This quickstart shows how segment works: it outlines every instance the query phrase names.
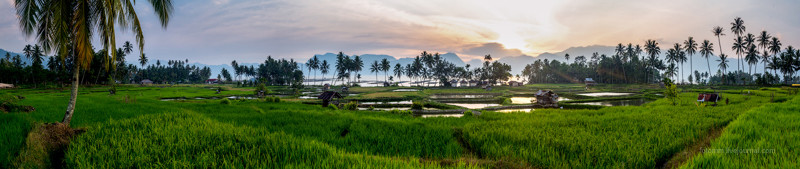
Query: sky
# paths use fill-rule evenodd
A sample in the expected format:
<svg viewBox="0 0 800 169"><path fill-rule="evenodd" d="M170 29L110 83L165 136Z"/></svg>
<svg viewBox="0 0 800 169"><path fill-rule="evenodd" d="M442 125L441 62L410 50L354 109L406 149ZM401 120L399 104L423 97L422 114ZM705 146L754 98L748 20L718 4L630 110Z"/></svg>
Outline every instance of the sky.
<svg viewBox="0 0 800 169"><path fill-rule="evenodd" d="M717 45L717 38L710 32L713 26L723 26L727 32L721 39L724 52L729 54L733 35L729 30L731 21L738 16L744 20L747 32L757 34L764 30L781 39L784 45L800 46L800 22L797 18L800 14L800 1L786 0L708 0L704 1L684 0L530 0L526 1L510 0L311 0L174 0L175 9L167 28L163 30L146 1L137 3L137 12L142 23L145 36L145 52L151 60L185 59L205 64L225 64L235 59L241 63L262 61L268 56L304 61L315 54L342 51L346 54L388 54L399 58L416 56L423 51L456 53L466 61L490 54L495 58L524 55L535 56L547 52L554 53L573 47L596 45L614 46L618 43L643 44L646 39L656 39L664 50L692 35L698 42L708 38ZM33 39L26 37L20 32L12 0L2 0L0 7L0 48L17 52L26 44L36 43ZM129 33L117 33L118 44L136 39ZM128 60L137 60L139 53L135 52Z"/></svg>

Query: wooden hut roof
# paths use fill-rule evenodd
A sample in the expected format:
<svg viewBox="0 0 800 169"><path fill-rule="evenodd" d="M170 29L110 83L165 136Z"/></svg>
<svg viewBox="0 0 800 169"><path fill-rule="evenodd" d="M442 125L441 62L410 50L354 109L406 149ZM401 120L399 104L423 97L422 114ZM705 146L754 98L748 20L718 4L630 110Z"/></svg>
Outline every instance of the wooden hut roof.
<svg viewBox="0 0 800 169"><path fill-rule="evenodd" d="M331 100L335 98L343 98L343 97L339 92L331 91L326 91L324 92L318 96L318 99L327 100Z"/></svg>

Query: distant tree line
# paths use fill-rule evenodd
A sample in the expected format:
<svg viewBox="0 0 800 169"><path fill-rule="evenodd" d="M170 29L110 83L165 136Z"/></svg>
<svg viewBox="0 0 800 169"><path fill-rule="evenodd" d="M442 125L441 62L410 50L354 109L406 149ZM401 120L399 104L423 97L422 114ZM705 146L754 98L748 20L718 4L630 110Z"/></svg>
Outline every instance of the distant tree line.
<svg viewBox="0 0 800 169"><path fill-rule="evenodd" d="M731 31L735 36L732 48L736 55L736 63L736 70L728 71L731 63L728 55L721 52L723 48L719 46L718 64L711 66L709 57L714 55L714 44L708 40L701 42L695 41L693 37L689 37L682 43L676 43L664 53L664 59L659 57L662 53L658 43L653 40L646 40L644 46L630 44L626 45L618 44L613 55L609 56L602 54L595 53L589 58L582 56L575 57L571 63L569 54L565 55L566 63L555 60L537 60L527 65L522 72L522 76L530 83L578 83L590 78L601 83L650 83L657 82L663 77L674 79L681 79L681 83L685 84L684 78L693 84L756 84L765 85L781 83L781 75L784 83L798 80L796 74L800 69L800 50L788 45L783 51L781 41L763 30L758 36L749 33L745 34L746 28L742 19L737 16L731 24ZM698 54L705 58L708 68L707 72L701 72L692 68L692 56ZM720 37L725 35L723 28L718 26L713 28L711 32L718 37L718 43L722 41ZM753 66L758 66L759 62L764 65L764 72L760 73L751 71ZM684 75L684 64L688 61L690 66L688 78L679 77ZM713 66L717 67L717 71L712 71ZM750 69L746 71L745 63Z"/></svg>
<svg viewBox="0 0 800 169"><path fill-rule="evenodd" d="M301 88L304 80L304 76L297 63L292 59L288 60L284 59L274 59L269 55L266 60L255 67L256 66L247 66L238 64L235 60L231 62L236 79L240 79L239 77L243 76L243 78L252 78L254 81L249 80L239 81L238 84L249 86L253 85L254 83L263 83L269 85L289 85L295 88ZM223 68L222 73L230 82L230 76L227 70Z"/></svg>

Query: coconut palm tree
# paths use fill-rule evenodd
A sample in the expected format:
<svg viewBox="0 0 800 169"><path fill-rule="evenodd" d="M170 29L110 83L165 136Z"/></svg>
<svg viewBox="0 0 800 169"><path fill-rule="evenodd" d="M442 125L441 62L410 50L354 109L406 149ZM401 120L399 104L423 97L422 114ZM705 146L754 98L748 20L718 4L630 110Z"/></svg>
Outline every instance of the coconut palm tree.
<svg viewBox="0 0 800 169"><path fill-rule="evenodd" d="M371 73L375 73L376 77L376 82L378 79L378 74L382 69L379 62L377 60L375 61L371 64L369 69Z"/></svg>
<svg viewBox="0 0 800 169"><path fill-rule="evenodd" d="M727 34L724 34L724 28L720 27L721 26L717 26L712 29L712 33L718 38L718 44L720 44L719 49L720 47L720 53L724 53L722 51L721 40L720 36L724 36Z"/></svg>
<svg viewBox="0 0 800 169"><path fill-rule="evenodd" d="M746 31L746 27L744 25L744 21L740 18L742 17L736 17L732 23L731 24L731 31L736 35L737 39L741 38L743 33ZM736 52L737 54L737 70L741 70L740 69L741 61L740 63L741 58L740 53L743 53L746 46L740 41L736 41L740 43L740 46L741 50Z"/></svg>
<svg viewBox="0 0 800 169"><path fill-rule="evenodd" d="M123 45L123 52L124 50L125 54L129 54L133 51L133 47L131 43L128 41L126 41Z"/></svg>
<svg viewBox="0 0 800 169"><path fill-rule="evenodd" d="M146 54L143 53L140 55L139 62L142 67L143 70L144 68L144 67L148 61L148 57L147 59Z"/></svg>
<svg viewBox="0 0 800 169"><path fill-rule="evenodd" d="M768 31L762 31L758 38L757 37L758 45L764 53L766 53L769 46L770 46L770 42L771 36L766 32ZM762 55L764 62L764 67L765 67L764 71L766 72L766 64L769 58L769 55Z"/></svg>
<svg viewBox="0 0 800 169"><path fill-rule="evenodd" d="M322 63L320 65L320 69L323 76L322 79L324 79L326 75L329 71L330 66L327 61L328 60L322 60Z"/></svg>
<svg viewBox="0 0 800 169"><path fill-rule="evenodd" d="M397 76L398 80L399 81L400 81L402 74L403 76L404 71L403 67L400 63L396 63L396 65L394 67L393 72L396 78Z"/></svg>
<svg viewBox="0 0 800 169"><path fill-rule="evenodd" d="M388 80L388 72L391 68L390 62L385 58L383 58L380 63L380 70L384 72L385 76L385 82L389 81Z"/></svg>
<svg viewBox="0 0 800 169"><path fill-rule="evenodd" d="M708 73L711 73L710 66L710 61L708 60L709 56L713 55L714 50L713 47L713 43L709 43L711 42L708 40L704 40L702 44L700 46L700 53L703 57L707 59L707 63Z"/></svg>
<svg viewBox="0 0 800 169"><path fill-rule="evenodd" d="M728 66L729 66L728 62L729 62L727 59L727 55L723 54L720 54L719 57L719 59L715 61L721 62L718 65L718 66L722 71L722 80L724 84L726 82L725 77L725 75L727 71Z"/></svg>
<svg viewBox="0 0 800 169"><path fill-rule="evenodd" d="M746 48L745 43L742 37L740 36L739 36L734 39L733 47L732 45L732 50L734 50L737 55L737 71L741 70L740 69L738 62L739 64L739 56L744 52Z"/></svg>
<svg viewBox="0 0 800 169"><path fill-rule="evenodd" d="M144 50L144 37L139 20L132 1L126 0L93 1L85 0L66 1L61 0L15 0L15 7L21 31L27 36L35 35L38 42L46 52L53 51L59 56L66 57L71 57L74 62L73 81L69 102L62 123L69 126L76 103L78 91L79 73L81 68L88 69L93 56L92 39L99 39L103 47L111 57L116 57L116 47L115 32L120 25L119 30L131 30L139 44L140 52ZM171 0L148 0L163 28L167 26L173 8Z"/></svg>
<svg viewBox="0 0 800 169"><path fill-rule="evenodd" d="M658 56L661 52L661 50L659 46L658 48L658 44L655 40L648 39L645 43L645 50L646 52L649 56L647 63L647 67L654 67ZM650 78L649 77L652 73L648 73L648 74L648 82ZM649 69L650 68L646 69L649 70Z"/></svg>
<svg viewBox="0 0 800 169"><path fill-rule="evenodd" d="M694 37L688 37L688 38L685 42L684 40L685 53L689 55L690 67L690 75L692 71L693 73L693 61L692 56L697 52L698 46L697 42L692 38Z"/></svg>
<svg viewBox="0 0 800 169"><path fill-rule="evenodd" d="M759 60L759 56L758 55L759 53L756 48L756 45L749 45L746 50L745 54L745 61L748 63L749 67L749 74L752 75L752 70L753 64L757 64Z"/></svg>

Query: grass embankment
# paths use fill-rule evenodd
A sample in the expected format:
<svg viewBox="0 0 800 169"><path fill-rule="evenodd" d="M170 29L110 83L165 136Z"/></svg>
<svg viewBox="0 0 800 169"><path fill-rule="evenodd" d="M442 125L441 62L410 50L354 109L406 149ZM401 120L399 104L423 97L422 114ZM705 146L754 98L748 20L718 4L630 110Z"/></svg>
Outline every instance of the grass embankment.
<svg viewBox="0 0 800 169"><path fill-rule="evenodd" d="M685 147L701 140L712 129L724 126L742 112L769 102L769 98L759 97L750 97L729 94L723 96L731 99L731 104L712 107L699 107L693 104L697 93L682 93L679 106L672 106L667 100L663 99L641 106L610 107L597 110L559 110L547 109L537 110L532 113L512 113L508 114L488 113L482 118L491 120L467 124L464 130L464 135L470 146L474 147L485 156L496 159L522 160L534 166L550 168L653 168L663 164L673 155Z"/></svg>
<svg viewBox="0 0 800 169"><path fill-rule="evenodd" d="M710 147L703 149L700 154L680 168L800 168L798 161L800 157L800 125L800 96L795 98L783 103L773 103L748 111L740 116L737 120L732 122L717 140L712 142Z"/></svg>

